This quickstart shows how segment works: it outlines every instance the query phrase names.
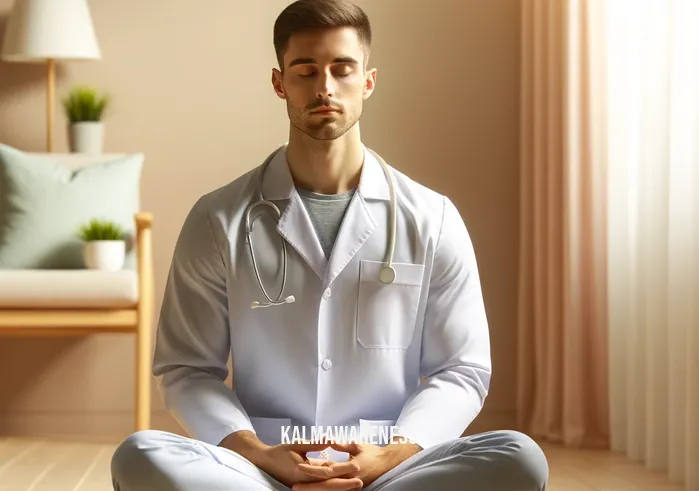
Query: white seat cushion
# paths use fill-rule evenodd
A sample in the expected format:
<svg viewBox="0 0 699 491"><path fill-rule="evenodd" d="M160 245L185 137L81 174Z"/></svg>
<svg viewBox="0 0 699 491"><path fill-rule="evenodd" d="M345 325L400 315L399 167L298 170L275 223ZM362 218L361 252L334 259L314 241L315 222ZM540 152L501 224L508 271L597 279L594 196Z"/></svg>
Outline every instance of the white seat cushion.
<svg viewBox="0 0 699 491"><path fill-rule="evenodd" d="M7 269L0 271L0 308L126 308L136 306L138 298L138 280L136 271L127 269L113 272L93 270L59 270Z"/></svg>

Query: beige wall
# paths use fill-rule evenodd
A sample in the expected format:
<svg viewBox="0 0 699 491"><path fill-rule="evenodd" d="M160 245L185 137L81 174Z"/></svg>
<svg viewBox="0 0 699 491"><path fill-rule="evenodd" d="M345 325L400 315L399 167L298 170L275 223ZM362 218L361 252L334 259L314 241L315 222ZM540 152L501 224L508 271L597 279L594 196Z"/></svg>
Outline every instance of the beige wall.
<svg viewBox="0 0 699 491"><path fill-rule="evenodd" d="M487 409L477 428L512 426L515 402L514 385L518 205L518 117L519 3L515 0L362 0L375 29L374 66L378 67L377 90L366 106L361 125L365 142L402 171L452 198L464 216L475 243L492 330L495 373ZM274 61L271 39L274 19L288 1L176 0L91 0L90 5L103 52L103 61L60 65L56 89L60 97L73 83L92 82L113 93L115 105L107 124L106 152L144 152L147 157L142 180L143 207L155 214L154 239L158 307L175 239L185 215L198 196L223 184L259 163L273 147L286 140L288 124L284 104L274 94L269 80ZM131 430L133 343L129 336L114 335L83 339L0 339L0 434L78 434L95 438L120 438ZM0 142L35 151L44 149L44 88L43 67L0 63ZM158 427L175 429L155 393L155 422ZM57 116L56 150L66 151L65 120L59 109ZM13 1L0 0L0 30Z"/></svg>

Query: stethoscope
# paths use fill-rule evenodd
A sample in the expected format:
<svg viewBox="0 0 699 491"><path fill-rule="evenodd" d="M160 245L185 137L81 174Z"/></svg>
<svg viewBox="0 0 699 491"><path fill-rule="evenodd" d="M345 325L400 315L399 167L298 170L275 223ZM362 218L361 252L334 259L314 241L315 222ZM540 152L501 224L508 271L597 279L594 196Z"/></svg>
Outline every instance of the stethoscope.
<svg viewBox="0 0 699 491"><path fill-rule="evenodd" d="M251 235L255 219L263 215L258 214L254 219L250 219L251 212L259 206L269 207L272 211L274 221L277 225L281 217L281 213L278 207L272 202L264 198L263 189L263 180L267 167L277 153L286 147L286 143L271 154L263 163L259 180L259 193L260 199L256 202L251 204L246 211L245 221L246 225L246 242L249 249L256 278L262 292L267 300L267 303L252 301L251 309L294 303L295 299L294 294L282 299L287 279L287 251L285 239L281 238L282 246L282 259L283 263L282 284L279 295L276 299L272 299L267 292L260 276L252 244ZM373 150L369 150L378 160L388 180L390 196L390 220L391 226L388 247L387 256L379 274L379 280L384 284L392 284L396 278L396 273L393 267L393 257L395 248L396 226L396 201L394 185L391 173L385 161Z"/></svg>

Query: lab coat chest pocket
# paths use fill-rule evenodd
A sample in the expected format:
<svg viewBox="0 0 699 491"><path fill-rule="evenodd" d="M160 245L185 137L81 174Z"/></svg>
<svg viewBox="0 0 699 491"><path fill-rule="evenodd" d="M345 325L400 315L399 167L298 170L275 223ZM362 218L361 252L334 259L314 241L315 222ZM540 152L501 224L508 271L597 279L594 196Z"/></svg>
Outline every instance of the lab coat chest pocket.
<svg viewBox="0 0 699 491"><path fill-rule="evenodd" d="M360 272L357 303L356 336L359 344L368 349L407 349L411 343L414 333L424 271L424 264L393 263L396 274L395 282L391 284L383 284L378 277L384 262L365 260L360 262Z"/></svg>

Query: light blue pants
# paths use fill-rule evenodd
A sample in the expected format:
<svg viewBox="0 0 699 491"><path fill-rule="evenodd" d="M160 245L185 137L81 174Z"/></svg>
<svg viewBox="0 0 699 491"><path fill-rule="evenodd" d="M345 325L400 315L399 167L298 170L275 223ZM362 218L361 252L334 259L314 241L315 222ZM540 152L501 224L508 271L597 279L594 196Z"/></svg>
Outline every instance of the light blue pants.
<svg viewBox="0 0 699 491"><path fill-rule="evenodd" d="M548 465L544 453L534 441L521 433L510 431L497 431L466 437L419 452L379 478L364 489L368 491L423 491L427 490L458 491L544 491L548 477ZM286 491L290 489L258 468L246 459L229 450L170 433L154 430L136 432L122 442L113 455L111 467L113 484L115 491Z"/></svg>

